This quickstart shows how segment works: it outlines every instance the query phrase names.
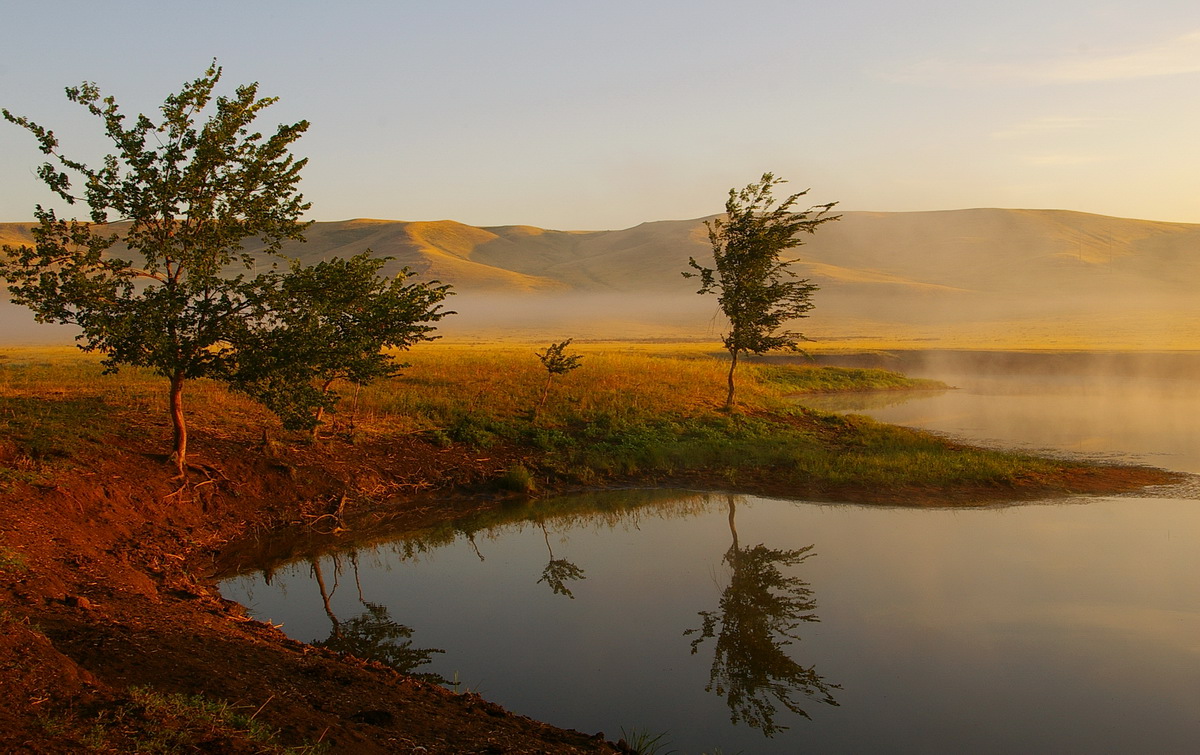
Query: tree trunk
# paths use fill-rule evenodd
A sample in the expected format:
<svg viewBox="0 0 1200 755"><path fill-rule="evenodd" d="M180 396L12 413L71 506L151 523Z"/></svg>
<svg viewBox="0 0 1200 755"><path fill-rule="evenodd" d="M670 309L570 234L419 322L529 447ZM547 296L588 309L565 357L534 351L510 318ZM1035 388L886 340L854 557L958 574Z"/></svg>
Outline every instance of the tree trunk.
<svg viewBox="0 0 1200 755"><path fill-rule="evenodd" d="M734 375L738 360L738 350L731 350L732 359L728 375L728 392L725 407L726 410L732 411L734 407L735 388Z"/></svg>
<svg viewBox="0 0 1200 755"><path fill-rule="evenodd" d="M324 579L320 562L320 557L315 557L310 560L312 570L318 584L319 591L322 599L324 609L331 622L332 628L332 636L340 638L341 634L340 622L334 613L331 606L331 595L328 590Z"/></svg>
<svg viewBox="0 0 1200 755"><path fill-rule="evenodd" d="M185 377L180 370L172 376L170 387L170 410L173 427L173 440L174 444L172 458L176 465L180 474L184 474L186 468L187 434L186 422L183 410L182 394Z"/></svg>
<svg viewBox="0 0 1200 755"><path fill-rule="evenodd" d="M729 528L732 536L732 544L731 548L735 553L739 548L739 543L738 534L736 526L736 501L734 496L728 496L727 501L729 510L728 517Z"/></svg>
<svg viewBox="0 0 1200 755"><path fill-rule="evenodd" d="M310 431L311 439L315 444L319 439L319 429L322 422L325 409L325 407L321 406L316 409L315 423Z"/></svg>
<svg viewBox="0 0 1200 755"><path fill-rule="evenodd" d="M322 422L325 409L323 405L317 408L315 423L311 431L311 438L314 443L319 440L319 428ZM321 391L323 395L327 394L337 377L327 380L322 387Z"/></svg>
<svg viewBox="0 0 1200 755"><path fill-rule="evenodd" d="M533 420L536 421L547 399L553 377L553 373L549 373L538 403L535 406L533 412Z"/></svg>

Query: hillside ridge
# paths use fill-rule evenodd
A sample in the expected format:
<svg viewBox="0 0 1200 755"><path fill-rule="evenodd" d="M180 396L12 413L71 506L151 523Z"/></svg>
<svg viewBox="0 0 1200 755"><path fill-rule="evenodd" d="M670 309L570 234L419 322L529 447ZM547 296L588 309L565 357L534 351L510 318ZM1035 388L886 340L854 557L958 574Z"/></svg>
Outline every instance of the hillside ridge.
<svg viewBox="0 0 1200 755"><path fill-rule="evenodd" d="M1131 219L1064 210L975 208L910 212L846 211L791 250L796 274L819 285L814 312L802 331L821 338L860 338L978 346L1200 348L1200 304L1193 293L1200 278L1200 224ZM608 338L717 337L723 328L712 297L695 297L696 284L681 277L690 259L712 260L705 222L708 218L650 221L622 230L564 231L524 225L474 226L451 220L411 221L361 218L312 224L305 243L288 243L282 251L307 263L366 251L391 258L383 270L388 275L407 268L421 280L435 279L454 287L457 316L443 323L447 333L539 338L547 335ZM29 244L29 223L0 223L0 244ZM0 311L0 324L21 319Z"/></svg>

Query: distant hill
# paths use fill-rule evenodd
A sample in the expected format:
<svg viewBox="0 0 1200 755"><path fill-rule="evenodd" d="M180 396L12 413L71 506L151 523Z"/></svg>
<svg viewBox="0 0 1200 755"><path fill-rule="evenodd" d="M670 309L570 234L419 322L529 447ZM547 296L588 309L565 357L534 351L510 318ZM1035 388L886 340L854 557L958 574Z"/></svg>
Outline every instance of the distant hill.
<svg viewBox="0 0 1200 755"><path fill-rule="evenodd" d="M1200 225L1134 220L1066 211L979 209L970 210L894 213L846 212L839 222L824 225L796 251L798 272L827 287L901 291L917 294L963 292L1020 294L1143 288L1189 291L1200 281ZM357 253L367 248L462 290L508 291L673 292L690 285L680 277L689 256L711 259L703 219L650 222L624 230L588 232L547 230L525 226L473 227L450 221L422 222L364 220L318 223L308 232L308 243L290 245L285 251L307 260Z"/></svg>
<svg viewBox="0 0 1200 755"><path fill-rule="evenodd" d="M1066 334L1095 327L1096 334L1123 328L1130 339L1155 330L1158 341L1196 336L1194 347L1200 347L1200 316L1193 291L1200 283L1200 225L1137 220L1055 210L974 209L902 213L846 212L838 222L825 224L795 252L797 273L821 285L816 308L803 329L829 337L876 335L938 341L973 327L976 341L1005 340L1013 328L1053 340L1056 322ZM305 244L289 244L284 251L308 262L367 250L395 258L388 271L407 266L421 276L452 284L459 295L452 300L461 329L489 326L530 334L552 332L638 337L719 334L714 298L694 297L696 283L680 277L689 257L712 259L703 219L653 222L615 231L557 231L524 226L474 227L448 220L415 222L358 219L313 224ZM29 243L28 224L0 224L0 243Z"/></svg>
<svg viewBox="0 0 1200 755"><path fill-rule="evenodd" d="M33 244L33 239L30 229L33 224L25 223L0 223L0 246L9 245L15 246Z"/></svg>

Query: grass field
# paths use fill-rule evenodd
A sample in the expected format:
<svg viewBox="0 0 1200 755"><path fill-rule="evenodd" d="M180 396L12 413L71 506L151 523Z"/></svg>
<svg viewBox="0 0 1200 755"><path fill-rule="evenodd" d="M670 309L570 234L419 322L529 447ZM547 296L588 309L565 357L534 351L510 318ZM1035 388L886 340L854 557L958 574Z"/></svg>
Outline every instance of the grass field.
<svg viewBox="0 0 1200 755"><path fill-rule="evenodd" d="M731 413L722 410L727 362L715 357L712 344L581 344L582 367L554 380L544 409L533 413L547 377L530 344L437 342L402 355L408 365L398 376L360 388L342 386L343 400L323 430L323 444L387 444L390 438L416 435L438 446L519 447L529 451L530 468L512 468L499 484L529 493L548 484L598 484L614 478L658 478L700 473L734 487L748 478L769 478L776 484L801 488L926 489L995 485L1054 475L1080 465L1017 454L963 447L926 433L884 425L863 417L826 414L798 407L788 397L807 392L935 389L941 384L908 379L888 371L750 363L739 369L739 410ZM126 431L126 413L166 417L165 381L138 369L105 376L96 357L68 349L14 348L0 351L0 437L10 447L5 475L37 475L68 457L82 444L102 444ZM211 381L192 381L185 392L191 427L203 434L251 439L265 432L288 443L309 443L303 436L286 434L265 410Z"/></svg>

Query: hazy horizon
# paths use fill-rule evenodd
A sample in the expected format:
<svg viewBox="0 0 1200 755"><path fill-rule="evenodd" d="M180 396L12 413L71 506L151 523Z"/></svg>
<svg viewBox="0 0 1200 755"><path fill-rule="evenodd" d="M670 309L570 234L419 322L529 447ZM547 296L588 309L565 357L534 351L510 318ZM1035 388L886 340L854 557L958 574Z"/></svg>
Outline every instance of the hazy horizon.
<svg viewBox="0 0 1200 755"><path fill-rule="evenodd" d="M1046 208L1174 222L1200 222L1200 147L1194 138L1200 103L1192 94L1200 77L1200 6L1178 0L1043 3L1019 0L1000 6L933 1L916 7L873 0L817 5L754 0L736 5L712 0L635 4L621 0L594 7L526 0L486 5L462 0L417 6L354 1L337 5L211 2L200 15L121 0L108 4L69 3L72 23L56 30L56 54L44 55L45 10L31 3L8 8L11 60L38 60L38 66L0 66L0 105L56 131L68 155L94 164L106 151L93 118L63 97L63 88L88 80L116 98L127 114L154 113L165 97L199 75L214 57L225 69L222 93L251 80L280 101L264 113L261 127L308 118L313 127L296 145L296 155L310 158L302 186L315 218L451 218L476 227L518 223L564 230L624 229L655 219L703 217L721 211L726 192L773 170L817 204L834 201L842 211L901 212L965 208ZM51 198L35 176L42 157L29 133L0 122L0 159L10 169L0 183L0 217L19 223ZM98 40L120 40L120 57ZM191 32L182 38L176 26L186 20Z"/></svg>
<svg viewBox="0 0 1200 755"><path fill-rule="evenodd" d="M1200 276L1200 226L1054 211L1014 210L963 210L932 213L849 213L839 222L826 225L797 251L796 272L820 285L811 317L793 324L819 347L877 348L1098 349L1174 350L1200 348L1200 306L1189 283ZM695 295L696 284L681 277L690 256L702 260L712 253L700 221L658 221L612 232L565 232L525 226L474 227L451 221L416 222L361 220L317 224L310 229L307 244L289 244L283 251L306 263L365 251L392 258L383 273L409 267L420 280L436 279L451 284L456 293L446 307L459 313L440 322L438 332L451 339L691 341L720 339L725 326L714 298ZM33 327L31 313L7 304L0 311L6 343L70 342L70 328ZM27 236L26 225L0 224L0 241L18 243Z"/></svg>

